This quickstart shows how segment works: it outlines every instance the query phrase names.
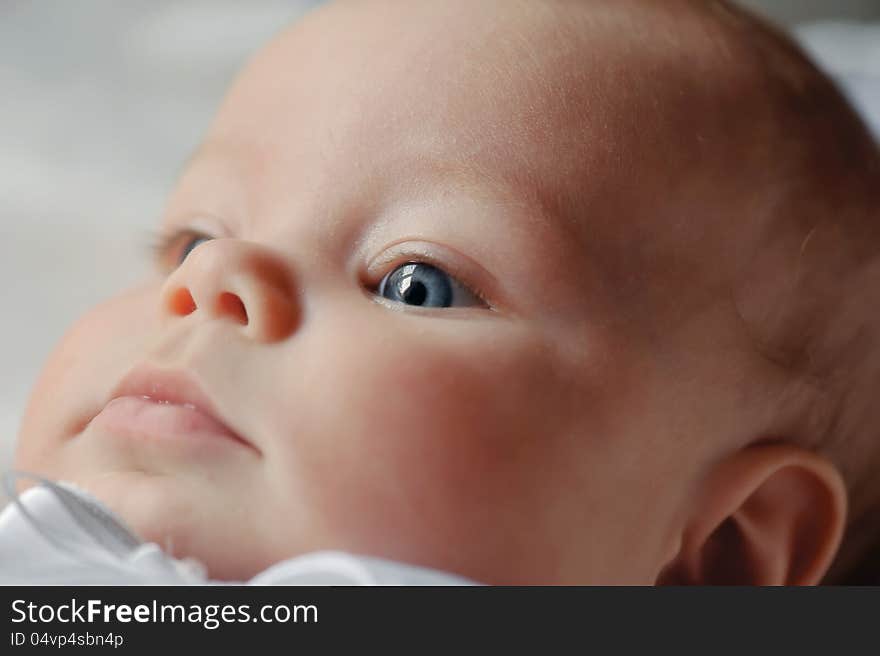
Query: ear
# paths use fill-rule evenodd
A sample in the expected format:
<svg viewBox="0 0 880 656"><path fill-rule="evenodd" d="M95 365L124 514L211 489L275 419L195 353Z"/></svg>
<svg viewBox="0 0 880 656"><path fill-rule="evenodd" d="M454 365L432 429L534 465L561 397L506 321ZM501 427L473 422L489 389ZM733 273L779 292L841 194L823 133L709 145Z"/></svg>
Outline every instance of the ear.
<svg viewBox="0 0 880 656"><path fill-rule="evenodd" d="M830 566L839 546L846 523L847 493L841 474L827 459L794 445L759 443L745 448L714 466L699 486L679 538L679 551L658 577L657 584L736 585L814 585L819 583Z"/></svg>

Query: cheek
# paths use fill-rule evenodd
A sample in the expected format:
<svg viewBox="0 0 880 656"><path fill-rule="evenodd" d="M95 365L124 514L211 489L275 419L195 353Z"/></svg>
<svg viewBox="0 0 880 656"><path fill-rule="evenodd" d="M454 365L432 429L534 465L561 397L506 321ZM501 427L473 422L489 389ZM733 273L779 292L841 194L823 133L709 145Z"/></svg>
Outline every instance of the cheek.
<svg viewBox="0 0 880 656"><path fill-rule="evenodd" d="M455 546L467 543L469 558L481 560L480 575L487 576L486 564L503 548L512 557L525 558L526 541L556 487L546 464L555 458L564 421L565 389L561 389L552 362L539 339L523 328L396 316L374 332L362 327L354 340L351 333L322 329L321 346L298 364L309 372L308 418L299 417L300 435L290 436L296 447L287 462L309 480L306 491L328 533L357 541L351 548L388 554L390 534L394 536L392 555L412 562L443 563L464 572L469 564L460 562Z"/></svg>
<svg viewBox="0 0 880 656"><path fill-rule="evenodd" d="M156 290L140 288L95 307L73 324L49 356L31 393L22 421L16 453L16 467L59 476L64 474L64 443L83 429L110 389L144 352L144 341L150 333L156 314L150 299L155 298Z"/></svg>

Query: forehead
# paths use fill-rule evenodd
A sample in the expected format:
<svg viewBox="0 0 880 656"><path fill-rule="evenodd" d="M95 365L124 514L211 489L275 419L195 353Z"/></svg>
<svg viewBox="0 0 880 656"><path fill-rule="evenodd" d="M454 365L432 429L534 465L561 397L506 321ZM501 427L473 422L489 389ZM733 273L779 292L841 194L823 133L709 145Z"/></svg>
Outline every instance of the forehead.
<svg viewBox="0 0 880 656"><path fill-rule="evenodd" d="M214 125L210 140L245 142L265 155L264 159L293 172L299 180L347 173L346 181L380 170L398 186L433 171L448 177L475 176L501 190L512 187L556 196L565 182L600 164L611 148L607 138L610 109L600 102L602 79L584 63L581 44L569 35L570 28L542 3L509 3L520 10L479 15L479 9L494 3L417 3L335 3L309 17L258 55L233 88ZM393 4L394 21L380 9Z"/></svg>

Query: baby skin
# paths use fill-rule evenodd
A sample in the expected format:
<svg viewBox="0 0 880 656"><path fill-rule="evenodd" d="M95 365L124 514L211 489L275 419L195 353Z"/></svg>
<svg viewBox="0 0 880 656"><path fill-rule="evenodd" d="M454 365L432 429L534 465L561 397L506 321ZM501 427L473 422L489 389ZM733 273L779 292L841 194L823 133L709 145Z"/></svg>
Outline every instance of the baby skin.
<svg viewBox="0 0 880 656"><path fill-rule="evenodd" d="M19 435L16 468L74 483L105 502L144 538L203 562L214 579L243 580L272 564L309 551L337 549L445 570L488 584L813 584L844 580L863 564L877 540L880 353L880 158L865 129L827 79L781 34L722 2L697 0L342 0L316 9L257 54L238 78L167 204L154 275L82 316L52 354L32 394ZM137 433L106 418L122 379L131 371L184 376L199 386L235 439Z"/></svg>

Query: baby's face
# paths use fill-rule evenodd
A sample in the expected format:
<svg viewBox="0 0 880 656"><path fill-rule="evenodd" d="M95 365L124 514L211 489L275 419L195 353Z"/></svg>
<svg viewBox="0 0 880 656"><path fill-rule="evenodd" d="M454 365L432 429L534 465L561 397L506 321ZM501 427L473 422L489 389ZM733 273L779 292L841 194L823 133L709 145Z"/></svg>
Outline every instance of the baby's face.
<svg viewBox="0 0 880 656"><path fill-rule="evenodd" d="M394 22L383 3L342 3L318 11L259 55L236 84L169 202L162 232L176 234L152 278L96 308L76 323L50 359L28 406L16 466L79 484L108 503L144 537L204 561L215 578L244 578L283 558L318 549L340 549L440 568L491 583L651 583L675 549L676 526L689 492L716 446L746 400L730 392L745 375L728 355L740 349L741 337L730 329L730 304L711 301L712 274L698 274L690 251L668 249L688 234L674 219L683 208L667 181L681 164L670 160L662 134L640 129L616 84L638 88L601 37L582 47L542 2L501 13L491 2L394 3ZM187 435L135 440L93 420L127 371L142 364L191 373L201 384L226 423L251 444L219 440L208 449L187 444ZM716 202L718 193L694 179L689 202ZM708 249L716 235L692 236Z"/></svg>

